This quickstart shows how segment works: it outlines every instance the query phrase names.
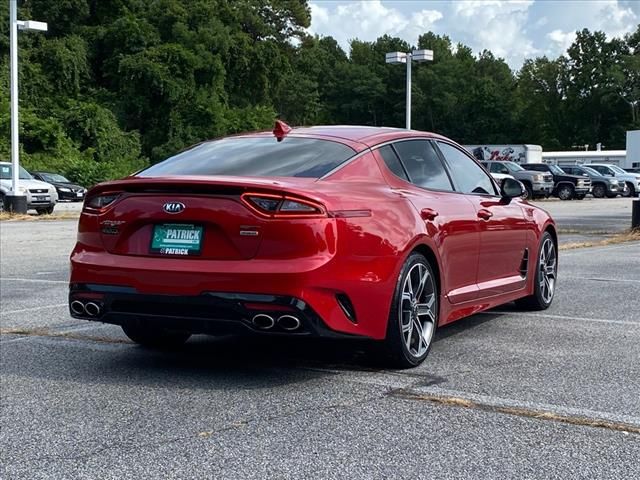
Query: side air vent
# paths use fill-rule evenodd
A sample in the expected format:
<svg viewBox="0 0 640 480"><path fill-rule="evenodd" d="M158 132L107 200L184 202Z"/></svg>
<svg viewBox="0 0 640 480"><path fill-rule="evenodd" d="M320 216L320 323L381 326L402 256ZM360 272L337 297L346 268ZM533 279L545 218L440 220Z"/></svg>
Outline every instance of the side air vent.
<svg viewBox="0 0 640 480"><path fill-rule="evenodd" d="M354 307L348 296L344 294L336 294L336 299L338 304L341 308L348 319L353 323L357 323L357 320Z"/></svg>
<svg viewBox="0 0 640 480"><path fill-rule="evenodd" d="M524 251L522 260L521 262L519 271L521 276L524 278L526 278L528 270L529 258L529 250L527 247Z"/></svg>

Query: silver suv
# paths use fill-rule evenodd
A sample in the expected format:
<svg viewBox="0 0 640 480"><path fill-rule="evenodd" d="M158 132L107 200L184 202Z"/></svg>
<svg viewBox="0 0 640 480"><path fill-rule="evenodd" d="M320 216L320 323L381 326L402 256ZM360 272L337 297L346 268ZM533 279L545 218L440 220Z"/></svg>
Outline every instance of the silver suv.
<svg viewBox="0 0 640 480"><path fill-rule="evenodd" d="M623 196L629 196L638 197L640 193L640 175L627 172L617 165L603 164L588 164L589 167L606 177L614 177L625 184L627 188L625 192L623 192Z"/></svg>
<svg viewBox="0 0 640 480"><path fill-rule="evenodd" d="M517 163L509 161L481 161L480 163L491 173L509 174L524 184L527 194L525 198L530 199L537 197L546 197L550 196L554 188L554 182L553 175L546 173L542 173L526 170Z"/></svg>
<svg viewBox="0 0 640 480"><path fill-rule="evenodd" d="M27 208L36 210L39 215L53 212L54 207L58 200L58 195L54 186L44 182L36 180L24 169L20 166L18 188L20 192L26 195L27 199ZM4 211L6 196L10 195L12 186L12 164L7 162L0 162L0 211Z"/></svg>

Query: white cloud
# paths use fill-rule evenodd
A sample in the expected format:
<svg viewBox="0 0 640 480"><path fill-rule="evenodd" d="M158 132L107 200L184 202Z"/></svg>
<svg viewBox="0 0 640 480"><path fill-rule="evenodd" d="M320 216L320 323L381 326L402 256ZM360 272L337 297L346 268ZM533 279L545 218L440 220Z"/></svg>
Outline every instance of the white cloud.
<svg viewBox="0 0 640 480"><path fill-rule="evenodd" d="M548 39L555 43L555 46L550 50L557 52L565 52L573 42L576 37L575 31L565 32L559 29L556 29L546 35Z"/></svg>
<svg viewBox="0 0 640 480"><path fill-rule="evenodd" d="M577 0L569 1L519 0L375 0L312 0L310 4L312 13L311 32L323 35L332 35L348 52L349 40L356 38L370 42L384 34L397 36L415 45L419 35L428 31L449 36L454 44L460 42L471 47L477 53L486 49L503 58L515 69L520 67L524 59L545 54L554 58L564 53L575 37L575 31L585 28L604 31L610 38L634 31L640 21L640 2L617 0Z"/></svg>
<svg viewBox="0 0 640 480"><path fill-rule="evenodd" d="M529 23L529 10L534 0L507 1L497 0L484 0L480 1L466 0L460 0L452 3L451 17L445 18L450 35L468 45L476 51L489 50L496 56L505 58L510 64L521 64L524 58L538 54L539 50L535 48L531 39L526 34Z"/></svg>
<svg viewBox="0 0 640 480"><path fill-rule="evenodd" d="M361 40L372 41L385 34L400 37L415 45L419 35L433 29L434 24L444 17L440 11L431 9L423 9L406 14L395 8L386 6L381 0L362 0L357 2L343 3L326 7L314 2L310 3L312 18L310 33L334 37L345 50L349 52L349 41L356 38Z"/></svg>
<svg viewBox="0 0 640 480"><path fill-rule="evenodd" d="M551 31L547 32L545 37L549 42L543 47L544 53L551 57L555 57L564 54L575 38L575 32L586 28L592 31L603 31L608 38L619 37L636 29L640 19L631 8L623 6L618 0L594 0L578 3L560 2L553 7L553 16L549 16L553 20L550 26Z"/></svg>
<svg viewBox="0 0 640 480"><path fill-rule="evenodd" d="M640 20L630 7L624 8L617 0L607 2L602 8L600 14L596 18L600 18L601 30L605 31L609 36L616 37L620 37L629 32L635 29Z"/></svg>

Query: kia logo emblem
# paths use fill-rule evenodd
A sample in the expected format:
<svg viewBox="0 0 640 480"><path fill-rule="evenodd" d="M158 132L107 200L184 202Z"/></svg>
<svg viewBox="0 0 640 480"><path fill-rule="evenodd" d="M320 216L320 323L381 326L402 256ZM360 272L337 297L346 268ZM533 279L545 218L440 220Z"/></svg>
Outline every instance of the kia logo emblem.
<svg viewBox="0 0 640 480"><path fill-rule="evenodd" d="M163 209L166 213L175 214L180 213L185 209L185 205L183 203L179 202L168 202L163 205Z"/></svg>

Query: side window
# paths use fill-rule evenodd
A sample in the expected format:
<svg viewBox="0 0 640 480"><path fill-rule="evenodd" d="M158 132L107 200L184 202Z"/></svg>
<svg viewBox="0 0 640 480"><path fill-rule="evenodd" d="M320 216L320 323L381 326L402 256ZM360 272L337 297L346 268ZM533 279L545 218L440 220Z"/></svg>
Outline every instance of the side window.
<svg viewBox="0 0 640 480"><path fill-rule="evenodd" d="M497 195L495 187L489 175L467 155L453 146L442 142L437 143L444 156L451 171L453 179L457 189L464 193L480 194ZM492 171L495 163L491 163ZM506 169L504 165L500 165Z"/></svg>
<svg viewBox="0 0 640 480"><path fill-rule="evenodd" d="M527 168L529 170L539 171L540 172L547 171L547 169L545 166L541 165L528 165Z"/></svg>
<svg viewBox="0 0 640 480"><path fill-rule="evenodd" d="M509 171L505 165L498 162L495 162L490 164L490 172L492 173L509 174Z"/></svg>
<svg viewBox="0 0 640 480"><path fill-rule="evenodd" d="M394 147L398 154L409 176L409 180L414 184L420 187L439 190L453 191L453 189L445 168L433 147L429 141L421 140L412 140L394 143Z"/></svg>
<svg viewBox="0 0 640 480"><path fill-rule="evenodd" d="M386 165L393 174L400 178L404 180L409 181L406 173L398 157L393 149L389 144L378 149L379 154L383 159Z"/></svg>

